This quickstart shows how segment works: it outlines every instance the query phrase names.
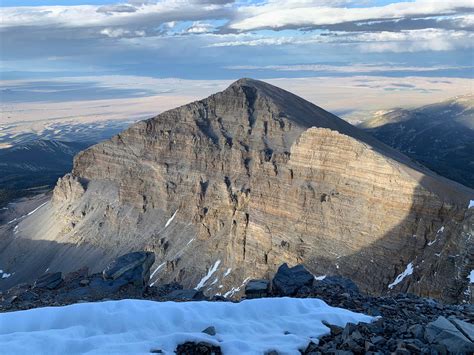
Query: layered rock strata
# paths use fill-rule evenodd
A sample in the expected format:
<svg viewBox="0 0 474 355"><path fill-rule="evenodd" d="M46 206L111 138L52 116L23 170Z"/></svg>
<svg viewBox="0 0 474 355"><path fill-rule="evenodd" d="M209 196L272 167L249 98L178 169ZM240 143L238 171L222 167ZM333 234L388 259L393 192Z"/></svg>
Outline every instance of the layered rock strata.
<svg viewBox="0 0 474 355"><path fill-rule="evenodd" d="M304 264L314 275L337 274L352 278L363 291L384 293L401 290L454 301L466 298L467 276L472 267L473 209L466 208L474 195L472 190L438 176L326 111L288 92L259 81L241 79L224 91L204 99L163 113L149 120L137 123L124 132L77 155L73 171L57 183L51 204L18 225L17 234L23 238L49 240L63 245L87 247L102 252L88 265L99 270L112 258L130 250L144 249L155 252L156 261L151 270L151 282L178 282L201 290L208 294L237 295L250 278L268 278L281 263ZM57 257L52 257L51 268L64 266Z"/></svg>

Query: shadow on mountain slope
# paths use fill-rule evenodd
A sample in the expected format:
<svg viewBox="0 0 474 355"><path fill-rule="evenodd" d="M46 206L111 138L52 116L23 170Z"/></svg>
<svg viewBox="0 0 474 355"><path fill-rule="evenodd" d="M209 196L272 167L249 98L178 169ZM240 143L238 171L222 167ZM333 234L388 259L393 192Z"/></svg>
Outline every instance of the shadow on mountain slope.
<svg viewBox="0 0 474 355"><path fill-rule="evenodd" d="M85 266L89 267L91 270L96 271L103 269L109 260L106 256L106 252L92 245L77 245L69 243L59 243L54 241L42 240L35 240L24 238L16 238L13 236L3 236L0 240L0 268L6 274L10 274L9 277L0 278L0 291L4 291L20 283L31 283L44 273L60 271L64 273L75 271Z"/></svg>
<svg viewBox="0 0 474 355"><path fill-rule="evenodd" d="M474 209L467 209L454 205L437 201L432 197L427 197L421 182L413 194L413 199L410 211L402 221L382 237L356 252L335 258L321 257L311 257L303 262L317 275L338 275L350 278L364 291L373 294L385 294L393 292L409 292L423 296L431 297L452 303L458 303L462 300L469 299L467 293L469 272L474 269L474 245L471 240L474 235ZM410 263L413 268L413 273L401 278L398 284L397 277L410 269ZM474 191L470 197L474 199Z"/></svg>

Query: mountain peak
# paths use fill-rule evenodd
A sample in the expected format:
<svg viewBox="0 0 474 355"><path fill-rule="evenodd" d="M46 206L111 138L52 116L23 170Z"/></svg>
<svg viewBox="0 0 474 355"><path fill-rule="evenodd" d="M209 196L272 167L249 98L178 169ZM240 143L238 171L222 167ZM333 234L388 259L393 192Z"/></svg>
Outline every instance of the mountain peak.
<svg viewBox="0 0 474 355"><path fill-rule="evenodd" d="M466 234L460 233L472 221L463 219L471 194L429 172L416 171L409 159L332 114L297 96L264 82L245 78L239 80L222 92L163 113L150 120L138 122L119 135L86 150L76 156L72 173L59 180L53 194L53 203L20 221L17 234L35 241L46 235L61 248L53 262L70 267L69 258L58 258L71 249L83 261L82 246L95 252L88 254L88 266L102 269L115 256L129 250L154 251L157 258L151 282L167 283L176 279L188 288L201 287L208 294L232 295L242 288L248 278L264 277L280 263L304 263L314 275L333 274L353 277L363 290L385 292L390 281L413 262L415 278L424 281L415 284L413 291L453 299L460 295L443 290L458 290L452 268L439 267L435 282L431 265L448 265L448 255L459 254L462 261L468 253ZM8 280L13 283L39 276L37 264L23 260L12 268L18 271ZM461 247L443 250L442 257L435 256L426 243L441 237L440 227L446 230L442 237ZM7 258L9 249L0 252L0 260ZM43 258L50 257L46 245Z"/></svg>
<svg viewBox="0 0 474 355"><path fill-rule="evenodd" d="M228 87L231 88L246 87L250 87L261 90L269 89L270 90L275 90L286 91L264 81L251 78L240 78L234 82ZM288 94L292 94L290 93L288 92Z"/></svg>
<svg viewBox="0 0 474 355"><path fill-rule="evenodd" d="M231 90L235 90L239 91L242 90L247 93L251 92L263 97L268 97L272 100L283 105L288 109L292 106L311 106L311 110L317 106L290 92L267 82L250 78L241 78L231 84L224 92Z"/></svg>
<svg viewBox="0 0 474 355"><path fill-rule="evenodd" d="M257 86L262 84L267 85L271 85L259 80L251 78L240 78L231 84L230 87L234 87L249 86Z"/></svg>

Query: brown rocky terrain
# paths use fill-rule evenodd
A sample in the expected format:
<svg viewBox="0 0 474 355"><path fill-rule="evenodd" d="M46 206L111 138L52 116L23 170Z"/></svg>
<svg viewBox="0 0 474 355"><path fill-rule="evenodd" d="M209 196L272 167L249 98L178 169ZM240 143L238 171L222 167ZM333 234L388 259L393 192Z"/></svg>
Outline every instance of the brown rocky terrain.
<svg viewBox="0 0 474 355"><path fill-rule="evenodd" d="M269 278L278 265L303 263L315 275L336 274L349 277L364 291L377 294L398 291L407 291L452 302L468 299L468 275L473 268L474 209L468 209L469 201L474 199L474 191L437 175L328 112L290 93L265 83L243 78L224 91L141 122L109 140L76 155L73 171L58 181L51 202L20 222L1 227L0 255L1 267L15 274L0 282L0 288L35 279L46 270L69 272L86 265L94 272L101 270L112 258L131 250L155 251L156 261L152 268L151 281L161 283L176 281L188 288L196 287L208 294L221 294L230 297L239 293L249 278ZM397 277L411 266L413 271L397 283Z"/></svg>

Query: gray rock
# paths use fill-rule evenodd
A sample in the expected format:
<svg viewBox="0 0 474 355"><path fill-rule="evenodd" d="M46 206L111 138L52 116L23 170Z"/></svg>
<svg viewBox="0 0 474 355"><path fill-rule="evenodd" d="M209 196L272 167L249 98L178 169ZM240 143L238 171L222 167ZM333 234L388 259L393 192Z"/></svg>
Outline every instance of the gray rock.
<svg viewBox="0 0 474 355"><path fill-rule="evenodd" d="M268 296L269 293L270 283L268 280L260 279L256 279L258 280L251 280L246 284L245 291L246 298L252 299L255 298L260 298Z"/></svg>
<svg viewBox="0 0 474 355"><path fill-rule="evenodd" d="M296 295L299 289L305 286L311 286L314 280L314 276L302 265L298 265L291 268L290 269L286 263L283 263L279 268L272 281L273 291L276 295L281 296L292 296Z"/></svg>
<svg viewBox="0 0 474 355"><path fill-rule="evenodd" d="M34 284L34 288L46 288L51 290L57 288L61 283L63 281L61 272L57 272L55 273L48 273L41 276Z"/></svg>
<svg viewBox="0 0 474 355"><path fill-rule="evenodd" d="M22 293L18 296L21 301L36 301L39 297L40 296L36 293L30 290L26 290L26 291Z"/></svg>
<svg viewBox="0 0 474 355"><path fill-rule="evenodd" d="M342 333L342 338L344 341L349 339L350 335L357 329L357 326L355 324L351 323L347 323Z"/></svg>
<svg viewBox="0 0 474 355"><path fill-rule="evenodd" d="M380 310L376 307L369 307L366 312L367 315L376 316L381 316L381 314Z"/></svg>
<svg viewBox="0 0 474 355"><path fill-rule="evenodd" d="M214 326L210 326L206 328L201 332L212 336L214 336L216 335L216 330Z"/></svg>
<svg viewBox="0 0 474 355"><path fill-rule="evenodd" d="M175 290L168 294L163 297L163 299L167 300L178 301L189 301L202 300L206 299L202 291L197 290L193 289L185 289L181 290Z"/></svg>
<svg viewBox="0 0 474 355"><path fill-rule="evenodd" d="M428 323L425 329L425 338L429 343L443 345L449 352L458 353L470 353L474 352L474 343L467 338L456 326L443 316L439 316L435 321Z"/></svg>
<svg viewBox="0 0 474 355"><path fill-rule="evenodd" d="M330 334L334 336L336 336L342 333L344 329L343 328L336 325L331 324L323 320L322 323L330 329Z"/></svg>
<svg viewBox="0 0 474 355"><path fill-rule="evenodd" d="M321 280L317 280L315 281L315 285L321 284L326 285L337 285L351 294L354 293L359 293L359 291L358 287L351 279L340 276L328 276Z"/></svg>
<svg viewBox="0 0 474 355"><path fill-rule="evenodd" d="M448 319L455 325L457 329L463 333L468 339L474 342L474 325L458 319L454 317L449 317Z"/></svg>
<svg viewBox="0 0 474 355"><path fill-rule="evenodd" d="M222 352L219 346L216 346L209 343L203 342L196 343L194 342L186 342L186 343L178 345L175 351L176 355L222 355Z"/></svg>
<svg viewBox="0 0 474 355"><path fill-rule="evenodd" d="M108 279L115 280L122 277L132 280L140 278L146 283L149 279L149 271L155 260L154 253L141 251L139 252L134 252L126 254L114 260L104 269L103 274L104 279Z"/></svg>
<svg viewBox="0 0 474 355"><path fill-rule="evenodd" d="M416 324L408 328L408 332L412 334L414 338L421 339L423 338L424 334L424 330L423 326L419 324Z"/></svg>

